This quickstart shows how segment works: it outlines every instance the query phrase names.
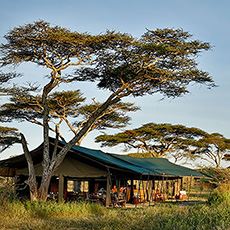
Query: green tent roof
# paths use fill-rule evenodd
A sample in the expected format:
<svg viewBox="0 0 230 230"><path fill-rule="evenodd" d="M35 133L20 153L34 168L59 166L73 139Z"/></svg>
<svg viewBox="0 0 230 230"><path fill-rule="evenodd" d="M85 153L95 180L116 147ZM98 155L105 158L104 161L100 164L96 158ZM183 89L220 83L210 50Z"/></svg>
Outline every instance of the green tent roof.
<svg viewBox="0 0 230 230"><path fill-rule="evenodd" d="M153 171L157 173L157 174L171 176L190 176L201 177L204 175L197 171L189 168L178 165L171 163L168 159L162 158L135 158L125 155L123 155L113 154L114 157L122 159L133 164L138 165L147 169L153 172Z"/></svg>
<svg viewBox="0 0 230 230"><path fill-rule="evenodd" d="M174 164L163 158L135 158L125 155L112 154L103 152L103 151L91 149L79 146L74 146L68 154L70 157L73 153L76 156L80 156L90 161L99 163L104 166L118 169L128 171L132 173L140 175L163 176L163 175L172 177L193 176L197 177L201 177L204 175L194 170ZM23 167L27 167L26 159L24 155L20 155L9 159L0 161L0 167L17 168ZM42 161L42 152L43 144L31 151L31 155L35 163L35 164ZM65 142L61 141L60 144L61 146L65 145ZM54 138L50 138L50 143L54 142Z"/></svg>
<svg viewBox="0 0 230 230"><path fill-rule="evenodd" d="M190 176L201 177L204 175L194 170L189 168L174 164L164 158L135 158L125 155L112 154L103 152L103 151L86 148L79 146L74 146L72 149L88 157L105 164L110 165L132 171L138 174L149 175L157 175L176 176L174 177L181 176Z"/></svg>
<svg viewBox="0 0 230 230"><path fill-rule="evenodd" d="M156 176L157 172L151 171L149 169L145 168L140 165L136 165L119 158L114 157L112 154L106 153L102 151L98 150L91 149L79 146L75 146L71 149L76 151L76 154L81 154L84 158L84 156L91 159L106 165L109 166L115 167L127 170L137 174L146 174L146 175L151 173L152 174L154 173Z"/></svg>

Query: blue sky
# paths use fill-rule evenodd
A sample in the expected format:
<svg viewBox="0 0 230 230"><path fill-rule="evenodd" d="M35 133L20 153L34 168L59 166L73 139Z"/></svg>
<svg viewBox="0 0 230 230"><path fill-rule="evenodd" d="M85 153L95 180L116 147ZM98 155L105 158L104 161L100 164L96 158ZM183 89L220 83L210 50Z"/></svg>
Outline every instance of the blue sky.
<svg viewBox="0 0 230 230"><path fill-rule="evenodd" d="M174 28L182 28L194 35L194 39L210 42L213 47L212 50L204 53L199 57L199 64L202 69L209 72L213 77L218 87L210 90L203 86L194 86L190 87L191 93L183 97L175 99L166 99L162 101L160 96L151 96L135 99L135 102L140 106L142 110L132 115L133 120L129 128L136 127L148 122L161 122L178 123L201 128L209 132L220 132L230 139L230 125L229 121L230 113L230 47L229 43L230 31L230 1L226 0L164 0L160 1L154 0L96 0L98 1L88 0L81 1L75 0L67 0L63 1L57 0L0 0L0 19L1 23L0 30L0 42L4 41L3 36L11 29L16 26L42 19L47 21L54 25L60 25L76 31L95 33L105 32L106 29L115 30L129 33L137 37L144 33L146 28L152 29L169 27ZM34 128L27 128L30 126L21 123L17 126L26 134L30 144L30 149L38 145L41 140L41 130ZM25 65L18 68L19 72L24 72L26 76L40 77L41 80L45 72L37 67ZM89 147L99 148L99 145L94 144L95 133L92 133L82 144ZM103 97L103 93L92 88L86 92L87 96ZM11 149L8 154L14 155L16 152L21 151L19 147ZM84 84L80 86L82 91L87 90ZM113 149L117 153L121 149ZM134 99L128 98L129 101Z"/></svg>

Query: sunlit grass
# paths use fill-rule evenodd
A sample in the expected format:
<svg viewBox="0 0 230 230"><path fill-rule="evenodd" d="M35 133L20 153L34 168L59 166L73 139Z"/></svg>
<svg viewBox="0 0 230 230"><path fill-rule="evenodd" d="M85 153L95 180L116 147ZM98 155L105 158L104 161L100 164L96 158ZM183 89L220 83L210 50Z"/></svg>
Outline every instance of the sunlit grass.
<svg viewBox="0 0 230 230"><path fill-rule="evenodd" d="M24 203L14 201L0 208L0 229L41 229L45 230L54 229L98 229L103 230L111 229L116 230L123 229L127 230L150 229L165 229L186 230L203 229L208 230L212 229L225 230L230 229L230 208L227 204L212 205L202 204L204 205L184 206L173 204L162 204L150 207L131 209L124 209L120 208L114 209L107 209L101 206L94 204L81 203L79 204L72 203L60 204L50 202L46 203L33 203L28 202Z"/></svg>

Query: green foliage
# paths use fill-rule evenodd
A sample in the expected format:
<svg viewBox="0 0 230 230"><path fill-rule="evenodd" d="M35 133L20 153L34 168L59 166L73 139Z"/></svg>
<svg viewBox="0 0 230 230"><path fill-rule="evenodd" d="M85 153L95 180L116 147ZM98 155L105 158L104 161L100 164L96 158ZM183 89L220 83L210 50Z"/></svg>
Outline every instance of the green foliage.
<svg viewBox="0 0 230 230"><path fill-rule="evenodd" d="M75 202L69 203L58 203L50 201L46 202L32 202L26 201L28 202L23 203L25 210L30 213L31 216L37 218L47 218L51 216L58 217L71 217L73 218L79 216L77 217L82 217L85 215L90 215L88 216L95 215L103 215L105 214L105 210L103 206L97 204L83 203L85 202L79 203L73 203Z"/></svg>
<svg viewBox="0 0 230 230"><path fill-rule="evenodd" d="M105 111L101 117L97 119L92 128L102 130L106 128L122 128L129 124L130 119L131 118L126 115L127 112L134 112L138 110L139 108L132 103L127 103L119 102L117 103L112 105ZM82 120L87 120L87 116L88 117L96 110L102 105L98 102L94 102L96 103L81 106L78 111L80 116L82 117L81 121L73 123L77 127L78 127L82 125Z"/></svg>
<svg viewBox="0 0 230 230"><path fill-rule="evenodd" d="M39 65L46 65L45 60L46 58L50 60L52 65L60 65L64 58L70 58L76 56L76 54L83 57L90 54L98 43L99 36L91 36L85 33L70 32L70 30L57 26L51 27L49 23L42 21L37 21L35 23L17 27L10 31L5 37L7 40L7 44L2 44L1 49L3 53L3 56L1 60L2 65L14 64L18 64L25 61L29 61L37 63Z"/></svg>
<svg viewBox="0 0 230 230"><path fill-rule="evenodd" d="M0 73L0 81L1 85L0 88L0 92L4 92L4 87L3 87L5 83L8 83L12 80L18 77L20 77L20 74L18 74L14 72L8 73L3 73L1 70Z"/></svg>
<svg viewBox="0 0 230 230"><path fill-rule="evenodd" d="M230 184L230 168L211 168L205 167L200 169L200 171L210 179L207 180L211 183L216 187L220 186L222 184Z"/></svg>
<svg viewBox="0 0 230 230"><path fill-rule="evenodd" d="M84 98L79 90L73 91L58 91L48 96L47 101L48 106L49 110L49 116L50 122L54 123L56 122L59 126L62 122L66 122L70 129L75 133L78 131L87 120L93 112L101 106L101 103L97 102L93 102L90 104L83 104L87 98ZM42 121L44 108L42 104L42 96L33 92L15 91L11 93L10 102L3 104L0 109L0 120L3 122L9 122L13 120L22 121L27 121L38 125L42 125ZM95 124L91 128L90 132L95 129L118 128L122 128L126 126L130 121L130 117L125 114L128 112L133 112L139 109L132 103L126 103L118 102L118 103L111 105L106 112L105 112L96 120ZM78 120L78 121L71 122L71 119Z"/></svg>
<svg viewBox="0 0 230 230"><path fill-rule="evenodd" d="M211 193L208 198L208 203L213 205L217 205L222 203L226 205L230 206L230 168L203 168L202 167L201 172L208 177L206 180L207 182L212 183L215 188Z"/></svg>
<svg viewBox="0 0 230 230"><path fill-rule="evenodd" d="M208 203L211 205L218 205L224 202L224 197L220 192L216 191L212 192L208 198Z"/></svg>
<svg viewBox="0 0 230 230"><path fill-rule="evenodd" d="M53 70L61 71L71 65L79 65L80 69L76 70L74 78L68 76L63 79L59 78L58 81L78 80L87 81L85 80L98 81L98 87L109 89L113 92L122 87L123 83L128 84L125 90L125 94L142 95L147 93L150 94L157 92L161 92L167 96L178 96L187 92L186 86L191 82L206 83L213 87L213 82L209 74L198 69L195 60L197 54L211 47L208 43L192 40L190 34L180 29L165 29L149 30L142 35L140 39L136 39L130 35L108 31L104 34L96 35L91 35L86 33L72 32L65 28L57 26L53 27L48 23L44 21L38 21L31 24L17 27L12 30L5 36L7 43L1 45L0 49L2 53L1 62L2 66L13 64L19 64L23 62L32 62L44 66ZM77 58L77 62L74 64L72 58Z"/></svg>
<svg viewBox="0 0 230 230"><path fill-rule="evenodd" d="M114 92L126 84L126 88L125 93L131 94L135 96L140 96L146 94L152 94L156 92L160 92L169 97L173 97L181 95L187 92L186 86L192 81L200 83L211 83L210 86L214 86L210 77L207 73L197 69L197 65L194 59L197 53L210 48L209 44L190 40L191 35L179 29L175 30L171 29L158 29L154 31L149 30L139 39L135 39L130 37L131 41L129 40L122 44L122 48L113 46L113 50L102 50L98 58L98 62L95 68L89 68L76 71L76 79L81 80L87 79L93 81L98 81L98 87L109 89Z"/></svg>
<svg viewBox="0 0 230 230"><path fill-rule="evenodd" d="M103 34L93 35L86 33L73 32L60 26L52 26L47 22L41 20L14 28L5 35L6 42L0 45L1 54L0 61L1 66L15 65L27 62L32 62L50 70L49 83L43 87L41 95L34 95L34 89L42 90L30 84L29 88L21 87L8 88L4 92L12 94L11 103L3 105L1 113L5 122L14 119L31 121L39 125L46 124L51 117L60 119L53 130L59 130L60 123L68 115L77 117L75 110L84 99L78 90L74 91L52 93L54 89L62 83L68 83L74 81L90 81L97 82L98 88L108 89L113 93L106 102L89 105L82 107L80 115L87 119L76 123L77 129L73 128L72 124L68 122L68 125L75 134L85 126L89 129L95 126L100 129L108 127L122 128L128 123L130 117L124 116L124 111L136 111L135 106L126 104L126 109L122 108L118 113L106 113L119 105L121 98L131 95L140 96L147 94L161 93L169 97L176 97L188 92L187 85L193 82L214 86L213 80L209 74L198 69L196 61L197 54L210 48L210 44L196 40L193 40L191 34L180 29L167 29L148 30L139 39L127 34L112 31L108 31ZM8 81L11 77L15 78L15 74L0 74L2 82ZM65 75L63 71L70 68L75 68L74 74ZM36 118L43 119L45 122L38 122ZM88 126L90 117L92 124Z"/></svg>
<svg viewBox="0 0 230 230"><path fill-rule="evenodd" d="M13 128L0 126L0 152L4 151L7 148L16 143L20 143L21 142L20 139L19 135L16 128Z"/></svg>
<svg viewBox="0 0 230 230"><path fill-rule="evenodd" d="M222 183L211 193L208 199L208 203L212 205L217 205L222 204L227 206L230 207L230 184L228 183Z"/></svg>
<svg viewBox="0 0 230 230"><path fill-rule="evenodd" d="M194 147L196 147L195 151L193 151L193 155L196 156L200 157L212 164L214 167L219 168L221 167L221 162L226 159L226 155L230 152L230 139L225 138L224 136L218 133L212 133L202 138L196 142L194 143Z"/></svg>
<svg viewBox="0 0 230 230"><path fill-rule="evenodd" d="M43 114L42 96L38 94L35 95L34 91L30 92L19 91L11 94L10 102L2 105L0 111L0 116L2 121L8 121L15 120L24 121L24 120L32 122L37 119L41 119ZM64 118L70 116L72 117L79 113L75 110L77 110L80 104L86 100L82 95L79 90L74 91L66 91L56 92L48 96L47 101L51 118L60 118L60 117Z"/></svg>
<svg viewBox="0 0 230 230"><path fill-rule="evenodd" d="M189 128L185 126L181 125L164 124L148 123L138 128L131 130L127 130L114 135L101 135L96 138L96 142L101 142L103 146L115 146L119 144L125 144L126 147L138 149L143 151L143 154L148 155L154 157L161 157L165 155L170 152L172 153L181 150L189 152L190 151L189 147L198 139L208 135L207 133L197 128Z"/></svg>
<svg viewBox="0 0 230 230"><path fill-rule="evenodd" d="M191 128L181 125L163 124L149 123L132 130L128 130L112 135L106 135L106 134L96 137L96 142L100 142L102 147L104 146L108 146L112 147L123 143L127 149L134 148L142 152L131 156L138 157L148 156L157 157L165 157L168 153L175 158L175 162L179 159L186 158L193 160L199 158L207 161L217 168L220 168L222 161L226 159L230 150L230 139L225 138L222 134L214 133L210 134L198 128L191 127Z"/></svg>
<svg viewBox="0 0 230 230"><path fill-rule="evenodd" d="M4 151L7 148L16 143L20 143L20 139L18 134L18 130L15 128L0 126L0 152ZM6 84L10 82L9 81L19 76L15 73L11 73L5 74L0 71L0 95L3 96L7 95L5 91ZM1 122L3 117L2 117L0 113L0 120Z"/></svg>
<svg viewBox="0 0 230 230"><path fill-rule="evenodd" d="M0 176L1 181L0 179L0 206L3 208L5 208L8 204L8 203L16 200L16 195L13 182L8 178L10 180L8 180L5 178L3 178L3 179Z"/></svg>

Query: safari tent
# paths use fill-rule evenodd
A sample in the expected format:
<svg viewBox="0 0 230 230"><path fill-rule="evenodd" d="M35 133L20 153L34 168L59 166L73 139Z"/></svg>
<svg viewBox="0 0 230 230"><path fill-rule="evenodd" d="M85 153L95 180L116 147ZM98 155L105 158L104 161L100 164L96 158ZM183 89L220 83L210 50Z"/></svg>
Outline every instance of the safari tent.
<svg viewBox="0 0 230 230"><path fill-rule="evenodd" d="M111 154L98 150L91 149L79 146L74 146L68 153L62 163L53 175L49 189L50 197L56 198L60 201L65 200L74 200L85 199L93 201L100 201L108 206L112 201L111 194L114 188L120 191L122 187L126 193L122 200L133 202L134 197L138 197L144 201L153 199L153 194L158 190L159 182L164 182L167 186L172 188L171 195L175 196L181 188L182 184L181 181L184 176L199 177L204 176L195 170L174 164L163 158L133 158L126 155ZM0 176L11 177L16 178L18 196L29 196L29 191L24 182L28 176L27 163L24 154L0 161ZM30 152L35 166L36 175L39 183L42 173L42 156L43 144ZM54 139L50 138L50 145L51 153L54 146ZM61 140L59 143L59 149L66 144Z"/></svg>

